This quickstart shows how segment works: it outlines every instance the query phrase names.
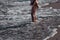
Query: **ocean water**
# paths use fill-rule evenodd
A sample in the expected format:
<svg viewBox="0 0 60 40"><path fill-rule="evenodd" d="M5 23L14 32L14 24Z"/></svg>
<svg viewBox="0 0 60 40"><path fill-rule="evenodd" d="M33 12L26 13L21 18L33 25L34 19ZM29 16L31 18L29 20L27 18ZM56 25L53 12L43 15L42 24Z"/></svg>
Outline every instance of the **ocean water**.
<svg viewBox="0 0 60 40"><path fill-rule="evenodd" d="M7 7L7 11L8 9L7 14L8 15L0 15L2 19L1 21L0 19L0 23L1 27L0 29L3 29L1 30L0 31L0 40L21 40L19 39L24 40L31 40L26 38L31 38L35 37L34 38L34 40L36 40L38 39L37 35L38 37L39 35L39 39L43 40L47 40L49 38L54 36L57 32L56 30L58 29L56 28L58 25L56 27L55 22L57 25L59 21L60 22L59 20L60 16L59 18L60 14L60 9L56 9L44 8L39 7L37 11L36 14L38 21L36 25L35 24L31 22L31 13L30 15L31 11L30 1L28 1L22 0L24 1L19 2L21 1L17 2L14 2L10 4L14 6L12 7ZM39 6L44 5L42 4L47 3L48 3L52 1L53 0L47 1L43 0L39 0L39 3L42 3L41 4L41 5L39 4ZM45 20L42 22L41 24L41 20ZM56 2L56 0L53 1ZM2 10L4 10L3 7ZM44 28L44 30L41 29ZM7 18L7 19L6 20L6 18ZM56 20L57 20L57 21L56 22ZM43 26L42 27L42 25L43 25ZM41 34L38 34L39 33ZM35 36L35 35L36 35L37 36ZM33 40L33 39L32 39L32 40Z"/></svg>
<svg viewBox="0 0 60 40"><path fill-rule="evenodd" d="M57 0L37 0L41 3L49 3L59 1ZM31 1L29 0L16 0L21 2L24 1Z"/></svg>
<svg viewBox="0 0 60 40"><path fill-rule="evenodd" d="M19 1L30 1L28 0L16 0Z"/></svg>

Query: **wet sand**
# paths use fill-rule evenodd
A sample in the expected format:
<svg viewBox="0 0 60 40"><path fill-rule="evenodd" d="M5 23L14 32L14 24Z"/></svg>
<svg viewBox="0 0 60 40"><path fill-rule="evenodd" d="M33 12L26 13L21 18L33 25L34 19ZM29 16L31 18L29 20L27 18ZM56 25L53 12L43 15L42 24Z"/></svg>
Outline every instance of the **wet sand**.
<svg viewBox="0 0 60 40"><path fill-rule="evenodd" d="M50 40L60 40L60 29L59 27L57 31L58 32L54 37L47 39Z"/></svg>
<svg viewBox="0 0 60 40"><path fill-rule="evenodd" d="M41 8L51 7L55 9L60 9L60 0L58 2L54 3L50 3L49 5L45 6L44 6ZM49 40L60 40L60 28L56 28L58 29L57 32L58 32L55 36L48 39Z"/></svg>
<svg viewBox="0 0 60 40"><path fill-rule="evenodd" d="M57 3L51 3L48 5L42 7L42 8L51 7L55 9L60 9L60 2L55 2Z"/></svg>

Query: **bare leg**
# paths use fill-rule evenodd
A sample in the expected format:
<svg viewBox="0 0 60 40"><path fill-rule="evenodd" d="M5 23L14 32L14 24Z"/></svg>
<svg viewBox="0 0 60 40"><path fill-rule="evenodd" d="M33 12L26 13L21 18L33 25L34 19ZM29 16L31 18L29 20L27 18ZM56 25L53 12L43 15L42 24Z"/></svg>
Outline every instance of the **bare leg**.
<svg viewBox="0 0 60 40"><path fill-rule="evenodd" d="M31 12L32 22L36 22L37 18L36 15L36 11L38 7L38 3L37 0L34 0L34 4L33 2Z"/></svg>
<svg viewBox="0 0 60 40"><path fill-rule="evenodd" d="M36 15L36 10L37 10L36 6L33 6L31 12L32 22L36 22L37 18Z"/></svg>

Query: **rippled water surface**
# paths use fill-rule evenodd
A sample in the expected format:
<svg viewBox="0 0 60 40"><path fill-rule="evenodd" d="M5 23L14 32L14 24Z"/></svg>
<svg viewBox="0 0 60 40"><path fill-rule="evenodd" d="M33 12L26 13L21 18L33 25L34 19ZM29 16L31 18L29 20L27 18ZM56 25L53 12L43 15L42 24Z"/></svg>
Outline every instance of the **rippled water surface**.
<svg viewBox="0 0 60 40"><path fill-rule="evenodd" d="M40 8L39 6L38 10L37 9L36 16L37 16L38 21L37 24L35 24L31 22L31 14L30 14L31 13L31 6L30 6L30 1L23 1L23 2L12 2L12 3L10 3L10 6L8 5L7 6L4 6L2 5L2 6L0 5L1 7L0 8L2 11L0 11L0 14L2 14L0 15L0 25L1 27L0 27L0 40L45 40L48 39L50 37L54 36L58 32L56 32L58 25L60 24L59 22L60 22L60 9ZM43 3L46 2L46 1L41 0ZM7 10L7 12L6 13L2 13L5 12ZM40 0L39 0L39 3L41 3ZM41 4L42 6L43 4ZM4 7L2 8L2 6ZM40 4L39 5L40 6ZM8 8L6 9L6 8ZM2 11L4 11L2 12Z"/></svg>

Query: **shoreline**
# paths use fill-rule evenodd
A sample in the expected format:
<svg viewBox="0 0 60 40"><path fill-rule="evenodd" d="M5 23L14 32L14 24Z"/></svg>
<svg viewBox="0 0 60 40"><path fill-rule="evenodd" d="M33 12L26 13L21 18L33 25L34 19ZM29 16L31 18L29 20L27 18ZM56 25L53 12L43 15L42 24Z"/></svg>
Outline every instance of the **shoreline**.
<svg viewBox="0 0 60 40"><path fill-rule="evenodd" d="M48 39L53 37L57 34L57 30L59 29L55 28L54 28L51 34L44 39L42 40L48 40Z"/></svg>

